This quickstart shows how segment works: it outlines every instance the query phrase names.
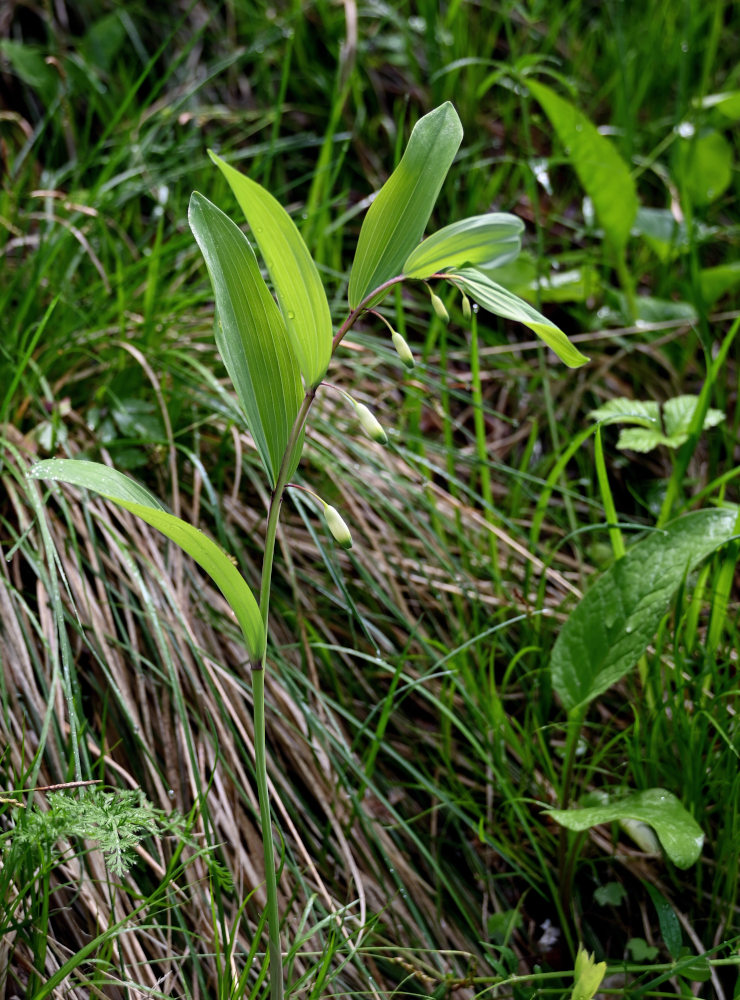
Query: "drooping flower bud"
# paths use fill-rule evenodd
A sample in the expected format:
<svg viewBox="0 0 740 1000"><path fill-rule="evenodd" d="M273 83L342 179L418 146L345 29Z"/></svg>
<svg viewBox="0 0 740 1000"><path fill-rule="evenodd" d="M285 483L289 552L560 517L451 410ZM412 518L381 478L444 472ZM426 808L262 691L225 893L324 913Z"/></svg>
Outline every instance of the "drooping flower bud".
<svg viewBox="0 0 740 1000"><path fill-rule="evenodd" d="M443 302L439 296L430 289L431 302L435 313L444 323L449 323L449 315Z"/></svg>
<svg viewBox="0 0 740 1000"><path fill-rule="evenodd" d="M388 439L385 430L375 416L364 403L355 402L355 406L360 423L363 429L372 440L382 444L387 444Z"/></svg>
<svg viewBox="0 0 740 1000"><path fill-rule="evenodd" d="M469 298L463 292L462 301L462 309L463 315L466 320L470 320L472 314L471 305Z"/></svg>
<svg viewBox="0 0 740 1000"><path fill-rule="evenodd" d="M392 331L392 341L395 349L402 363L409 369L414 368L415 364L414 357L408 344L404 338L396 331Z"/></svg>
<svg viewBox="0 0 740 1000"><path fill-rule="evenodd" d="M339 545L346 549L352 548L352 540L349 528L337 510L331 504L324 504L324 512L327 524L332 535Z"/></svg>

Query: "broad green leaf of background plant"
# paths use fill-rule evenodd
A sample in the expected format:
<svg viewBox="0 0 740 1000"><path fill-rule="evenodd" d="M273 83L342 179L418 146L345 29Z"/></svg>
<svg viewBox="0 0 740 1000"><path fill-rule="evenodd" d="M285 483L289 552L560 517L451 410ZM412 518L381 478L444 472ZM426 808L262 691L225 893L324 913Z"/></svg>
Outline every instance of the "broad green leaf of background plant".
<svg viewBox="0 0 740 1000"><path fill-rule="evenodd" d="M542 274L533 255L525 251L517 256L516 260L494 267L478 264L477 269L516 295L528 301L549 302L566 302L577 301L582 302L598 293L601 287L601 278L599 272L593 265L586 263L579 267L561 267L559 260L550 261L553 265L548 273Z"/></svg>
<svg viewBox="0 0 740 1000"><path fill-rule="evenodd" d="M444 180L462 139L463 131L458 115L451 103L447 102L419 120L413 129L401 161L376 196L365 217L357 244L349 285L349 305L354 310L367 295L384 282L401 274L404 263L421 239Z"/></svg>
<svg viewBox="0 0 740 1000"><path fill-rule="evenodd" d="M101 463L67 459L50 459L38 463L31 468L28 474L30 478L60 482L90 490L127 510L161 532L193 558L218 587L234 612L243 632L251 661L256 664L261 662L265 646L265 633L259 607L248 585L228 555L214 542L199 529L168 512L156 497L133 479Z"/></svg>
<svg viewBox="0 0 740 1000"><path fill-rule="evenodd" d="M732 180L733 168L733 151L729 143L719 131L709 131L699 135L677 139L673 152L673 167L675 175L681 189L686 191L693 204L704 207L719 197L726 191Z"/></svg>
<svg viewBox="0 0 740 1000"><path fill-rule="evenodd" d="M189 220L191 228L204 256L214 291L216 306L216 343L239 398L249 428L271 484L274 486L303 395L298 364L288 339L281 314L260 273L253 250L241 230L219 209L196 191L190 199ZM290 475L297 464L300 449L296 449Z"/></svg>
<svg viewBox="0 0 740 1000"><path fill-rule="evenodd" d="M553 687L568 711L585 706L619 680L635 665L652 639L669 605L671 598L686 575L705 558L734 536L737 513L731 510L713 509L692 513L673 521L664 530L657 530L635 545L591 586L565 623L554 644L550 664Z"/></svg>
<svg viewBox="0 0 740 1000"><path fill-rule="evenodd" d="M553 350L563 363L572 368L579 367L588 362L588 358L575 348L560 329L528 303L519 298L475 268L463 268L450 271L450 275L474 301L496 315L522 323L533 331Z"/></svg>
<svg viewBox="0 0 740 1000"><path fill-rule="evenodd" d="M693 102L694 106L706 109L716 109L721 115L734 121L740 120L740 90L731 91L711 94Z"/></svg>
<svg viewBox="0 0 740 1000"><path fill-rule="evenodd" d="M635 184L628 167L611 142L601 135L589 119L574 106L542 83L528 80L526 84L547 115L560 140L567 149L570 160L586 193L589 197L607 239L618 252L626 245L638 208L638 200Z"/></svg>
<svg viewBox="0 0 740 1000"><path fill-rule="evenodd" d="M740 261L736 260L725 264L699 270L699 283L702 299L706 306L711 306L729 292L735 290L740 284Z"/></svg>
<svg viewBox="0 0 740 1000"><path fill-rule="evenodd" d="M403 274L410 279L425 279L442 269L453 267L484 265L491 267L499 266L516 258L521 248L521 234L524 228L523 221L508 213L489 213L468 218L452 224L432 234L413 250L403 265Z"/></svg>
<svg viewBox="0 0 740 1000"><path fill-rule="evenodd" d="M666 854L677 867L685 869L694 864L700 856L704 840L701 828L673 794L661 788L654 788L634 793L603 805L569 810L548 810L547 815L561 825L573 831L579 832L601 824L631 820L647 824L654 830Z"/></svg>
<svg viewBox="0 0 740 1000"><path fill-rule="evenodd" d="M0 41L0 55L4 56L9 62L13 72L25 83L36 90L42 97L46 103L50 103L59 87L59 74L55 68L46 62L43 50L35 46L16 41L3 37Z"/></svg>
<svg viewBox="0 0 740 1000"><path fill-rule="evenodd" d="M610 423L633 423L639 426L622 430L616 447L646 453L661 445L676 449L688 440L696 407L698 403L698 397L693 395L681 395L666 401L663 405L663 420L661 425L659 406L655 401L637 401L621 398L611 400L589 414L592 419ZM708 409L702 428L705 430L717 425L725 419L725 415L718 409Z"/></svg>
<svg viewBox="0 0 740 1000"><path fill-rule="evenodd" d="M307 387L313 388L321 381L329 365L332 347L332 322L325 291L314 262L295 224L283 207L267 190L232 167L210 150L209 155L225 176L245 216L262 254L279 302L288 335Z"/></svg>

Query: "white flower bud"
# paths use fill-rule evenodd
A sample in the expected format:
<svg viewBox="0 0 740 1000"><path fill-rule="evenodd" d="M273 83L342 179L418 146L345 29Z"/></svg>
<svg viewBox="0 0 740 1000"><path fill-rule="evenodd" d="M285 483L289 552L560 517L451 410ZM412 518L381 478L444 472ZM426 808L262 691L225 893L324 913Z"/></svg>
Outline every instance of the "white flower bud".
<svg viewBox="0 0 740 1000"><path fill-rule="evenodd" d="M327 524L331 533L338 544L347 549L352 548L352 540L349 528L337 510L332 505L324 504L324 511Z"/></svg>
<svg viewBox="0 0 740 1000"><path fill-rule="evenodd" d="M472 314L471 305L469 298L463 292L462 303L462 309L463 315L466 320L470 320Z"/></svg>
<svg viewBox="0 0 740 1000"><path fill-rule="evenodd" d="M363 429L372 440L382 444L387 444L388 439L385 431L380 423L374 415L365 404L354 402L360 423Z"/></svg>
<svg viewBox="0 0 740 1000"><path fill-rule="evenodd" d="M445 323L449 323L449 315L443 302L437 294L430 290L431 301L435 314Z"/></svg>
<svg viewBox="0 0 740 1000"><path fill-rule="evenodd" d="M412 369L415 365L414 357L408 344L404 338L397 332L393 330L392 335L392 341L395 349L401 361L408 369Z"/></svg>

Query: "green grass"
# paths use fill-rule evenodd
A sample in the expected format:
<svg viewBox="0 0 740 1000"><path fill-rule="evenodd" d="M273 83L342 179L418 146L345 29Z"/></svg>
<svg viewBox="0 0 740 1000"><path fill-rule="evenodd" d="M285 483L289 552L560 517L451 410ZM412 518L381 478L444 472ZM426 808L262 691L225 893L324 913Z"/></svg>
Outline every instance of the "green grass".
<svg viewBox="0 0 740 1000"><path fill-rule="evenodd" d="M589 709L573 774L573 802L594 790L663 787L675 793L707 835L701 861L686 872L640 851L623 830L600 827L576 840L542 816L561 799L567 718L552 690L548 656L568 611L613 555L591 436L558 466L595 407L616 396L662 400L699 391L735 315L738 187L736 124L700 100L737 88L738 15L730 3L656 4L637 19L620 3L358 4L354 57L341 4L199 3L174 20L145 5L69 5L70 25L15 10L8 36L34 54L58 58L34 86L13 75L6 50L0 231L2 235L0 379L0 683L3 798L32 802L16 790L96 778L108 789L141 788L155 808L184 814L187 832L143 837L137 864L125 875L109 872L96 845L72 838L45 857L20 852L26 809L1 801L3 849L0 971L8 996L72 995L266 997L264 903L252 758L251 697L241 643L220 596L153 534L97 501L47 495L23 474L34 459L60 454L107 458L136 475L234 551L246 577L255 583L267 495L213 347L211 292L185 217L193 188L237 214L205 151L208 146L229 158L289 207L320 262L336 321L344 317L349 263L368 196L381 184L420 114L453 99L467 134L434 213L434 225L489 210L513 211L525 220L528 263L509 276L593 358L589 367L568 374L523 332L480 313L472 330L453 298L449 328L434 319L425 292L403 291L380 307L422 362L406 374L379 320L351 333L336 381L375 410L392 439L386 451L364 440L336 392L320 393L300 475L350 521L356 548L339 554L309 505L290 493L276 561L268 698L276 825L283 838L281 907L292 946L291 996L569 997L570 943L581 940L622 975L629 939L643 938L659 952L629 972L631 996L683 995L647 882L678 912L683 945L722 961L737 951L737 584L732 550L684 585L646 656L644 678L635 670ZM626 545L658 520L673 467L678 467L674 511L737 500L737 354L731 350L708 389L726 421L673 454L617 451L615 428L602 428L605 470ZM642 205L684 217L665 241L633 234L624 254L639 319L633 322L598 222L583 216L581 185L540 106L526 95L526 74L536 73L602 127L630 167ZM720 198L698 204L676 165L683 123L720 132L732 152L732 178ZM708 998L734 996L736 966L717 964L712 981L690 988ZM541 944L545 920L561 931L555 945ZM574 272L562 287L544 279Z"/></svg>

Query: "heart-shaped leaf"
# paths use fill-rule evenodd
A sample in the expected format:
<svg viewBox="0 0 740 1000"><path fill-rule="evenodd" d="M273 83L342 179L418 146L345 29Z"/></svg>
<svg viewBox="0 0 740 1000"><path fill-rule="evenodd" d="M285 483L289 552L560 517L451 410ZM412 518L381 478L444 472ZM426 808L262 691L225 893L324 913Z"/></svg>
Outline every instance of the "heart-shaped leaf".
<svg viewBox="0 0 740 1000"><path fill-rule="evenodd" d="M404 263L421 239L445 177L460 145L463 133L458 115L451 103L447 102L421 118L413 129L401 161L376 196L365 217L358 241L349 284L349 304L353 310L368 294L386 281L401 274Z"/></svg>
<svg viewBox="0 0 740 1000"><path fill-rule="evenodd" d="M203 254L212 282L217 307L216 343L239 398L250 431L270 481L274 487L303 395L298 365L287 337L281 314L260 273L254 253L246 237L230 219L206 198L196 192L190 198L189 223ZM293 454L293 472L301 451L298 447Z"/></svg>
<svg viewBox="0 0 740 1000"><path fill-rule="evenodd" d="M235 614L243 632L251 662L256 665L262 661L265 645L265 633L259 607L249 587L228 555L214 542L199 529L168 512L157 498L145 488L129 477L107 466L93 462L63 459L53 459L36 463L28 473L30 478L49 480L89 489L132 513L161 532L193 558L219 588Z"/></svg>
<svg viewBox="0 0 740 1000"><path fill-rule="evenodd" d="M472 299L494 314L522 323L536 333L557 355L569 367L579 367L588 362L588 358L575 348L561 330L527 302L512 293L475 268L462 268L449 272L457 284L461 285Z"/></svg>
<svg viewBox="0 0 740 1000"><path fill-rule="evenodd" d="M332 347L332 322L325 291L314 262L294 222L277 200L263 187L245 176L210 151L211 158L225 176L246 218L263 257L278 299L289 338L307 387L312 389L321 381L329 365Z"/></svg>
<svg viewBox="0 0 740 1000"><path fill-rule="evenodd" d="M650 534L610 567L589 589L564 624L553 647L550 664L553 686L568 711L586 705L623 677L639 660L655 633L674 593L688 572L736 533L737 513L731 510L713 509L691 513Z"/></svg>
<svg viewBox="0 0 740 1000"><path fill-rule="evenodd" d="M505 213L489 213L468 218L452 224L432 234L413 250L403 265L403 273L407 278L424 279L440 270L452 267L483 265L489 267L500 266L516 258L521 248L521 234L525 226L518 217Z"/></svg>
<svg viewBox="0 0 740 1000"><path fill-rule="evenodd" d="M603 805L571 810L548 810L547 815L561 825L573 831L583 831L600 824L630 820L647 824L654 830L664 850L673 863L683 869L688 868L698 860L703 846L704 836L698 824L673 794L661 788L653 788L644 791L633 793Z"/></svg>

